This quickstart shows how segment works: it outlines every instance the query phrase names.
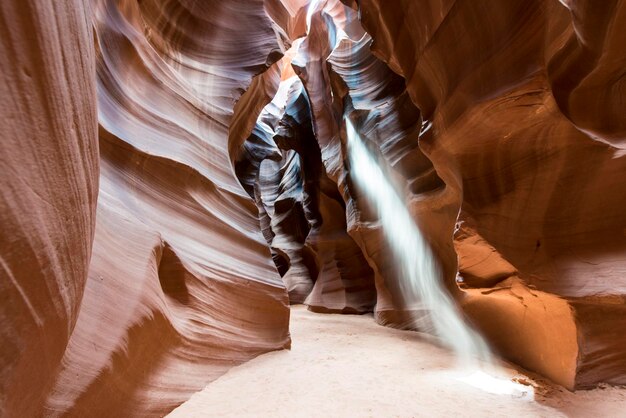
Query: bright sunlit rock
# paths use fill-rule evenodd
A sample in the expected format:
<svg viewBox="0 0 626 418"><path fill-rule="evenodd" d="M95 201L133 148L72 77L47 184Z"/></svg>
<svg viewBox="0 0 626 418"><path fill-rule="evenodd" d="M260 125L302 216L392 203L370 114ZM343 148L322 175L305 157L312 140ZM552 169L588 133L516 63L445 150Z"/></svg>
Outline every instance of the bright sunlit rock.
<svg viewBox="0 0 626 418"><path fill-rule="evenodd" d="M311 1L308 6L307 11L306 21L307 25L307 33L309 33L311 26L311 21L313 14L317 11L318 5L323 1L321 0L311 0Z"/></svg>

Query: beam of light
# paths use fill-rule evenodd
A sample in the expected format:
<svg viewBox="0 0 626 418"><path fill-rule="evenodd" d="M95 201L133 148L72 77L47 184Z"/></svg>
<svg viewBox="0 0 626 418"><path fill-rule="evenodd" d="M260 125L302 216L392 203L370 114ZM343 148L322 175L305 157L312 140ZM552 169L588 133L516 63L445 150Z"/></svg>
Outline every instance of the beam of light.
<svg viewBox="0 0 626 418"><path fill-rule="evenodd" d="M311 0L307 8L306 23L306 31L307 35L310 31L311 27L311 22L313 14L316 12L318 7L321 2L326 0Z"/></svg>
<svg viewBox="0 0 626 418"><path fill-rule="evenodd" d="M440 269L431 249L412 217L405 203L363 143L361 138L350 119L345 117L351 177L364 193L369 201L374 204L388 245L399 265L400 284L405 304L409 309L419 307L420 316L414 318L422 330L432 332L439 337L441 341L455 352L463 371L456 379L486 392L497 394L507 394L515 397L532 399L534 395L533 388L519 383L513 382L510 377L496 377L481 370L478 360L482 360L495 375L497 368L493 362L492 354L482 337L464 320L453 299L442 286Z"/></svg>
<svg viewBox="0 0 626 418"><path fill-rule="evenodd" d="M440 269L429 245L411 216L403 199L388 180L375 160L364 145L352 122L346 118L348 148L352 177L376 208L387 243L399 264L400 284L405 304L413 311L416 306L422 315L415 320L423 330L434 332L444 343L452 349L463 363L468 363L475 359L489 359L491 355L485 342L463 319L452 298L442 286Z"/></svg>
<svg viewBox="0 0 626 418"><path fill-rule="evenodd" d="M517 398L523 398L529 400L534 400L534 387L512 381L510 378L501 378L495 377L482 371L476 371L468 375L456 378L457 380L489 393L503 395L510 395Z"/></svg>

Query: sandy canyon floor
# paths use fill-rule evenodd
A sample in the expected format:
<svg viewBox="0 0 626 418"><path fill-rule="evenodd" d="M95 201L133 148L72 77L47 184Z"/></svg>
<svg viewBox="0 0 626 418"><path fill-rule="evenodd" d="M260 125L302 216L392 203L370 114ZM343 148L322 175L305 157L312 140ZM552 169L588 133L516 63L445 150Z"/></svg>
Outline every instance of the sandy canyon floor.
<svg viewBox="0 0 626 418"><path fill-rule="evenodd" d="M516 372L517 376L533 385L534 398L493 394L476 388L457 379L461 372L455 369L455 362L450 352L429 342L427 337L419 333L395 330L375 324L371 316L329 315L311 313L301 306L292 308L291 329L292 350L268 353L231 370L168 415L173 418L212 417L578 417L626 417L626 388L604 386L594 390L573 393L534 376L528 378Z"/></svg>

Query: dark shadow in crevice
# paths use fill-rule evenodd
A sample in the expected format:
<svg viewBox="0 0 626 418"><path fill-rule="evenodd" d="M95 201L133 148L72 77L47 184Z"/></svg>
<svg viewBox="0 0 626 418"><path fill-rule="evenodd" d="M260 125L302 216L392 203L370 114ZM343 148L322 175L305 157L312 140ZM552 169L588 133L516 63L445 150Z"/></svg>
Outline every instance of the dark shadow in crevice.
<svg viewBox="0 0 626 418"><path fill-rule="evenodd" d="M164 293L167 297L180 304L186 305L190 302L189 292L186 283L186 278L187 272L179 257L166 242L163 247L160 262L158 266L158 276L161 287Z"/></svg>

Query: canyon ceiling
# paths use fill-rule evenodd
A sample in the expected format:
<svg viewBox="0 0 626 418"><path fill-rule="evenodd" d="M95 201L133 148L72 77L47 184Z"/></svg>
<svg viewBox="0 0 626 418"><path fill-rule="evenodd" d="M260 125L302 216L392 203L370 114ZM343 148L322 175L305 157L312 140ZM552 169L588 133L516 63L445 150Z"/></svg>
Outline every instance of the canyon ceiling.
<svg viewBox="0 0 626 418"><path fill-rule="evenodd" d="M407 208L429 242L442 270L444 284L468 318L501 356L573 390L603 383L626 384L626 48L626 0L359 0L205 0L15 0L0 3L2 75L0 109L3 123L0 159L0 415L5 416L161 416L232 367L268 351L290 348L289 303L303 303L315 312L372 313L379 324L420 329L415 307L404 300L397 265L374 208L352 177L345 121L352 122L392 183L402 191Z"/></svg>

